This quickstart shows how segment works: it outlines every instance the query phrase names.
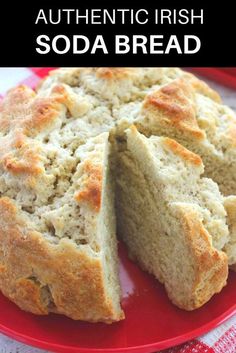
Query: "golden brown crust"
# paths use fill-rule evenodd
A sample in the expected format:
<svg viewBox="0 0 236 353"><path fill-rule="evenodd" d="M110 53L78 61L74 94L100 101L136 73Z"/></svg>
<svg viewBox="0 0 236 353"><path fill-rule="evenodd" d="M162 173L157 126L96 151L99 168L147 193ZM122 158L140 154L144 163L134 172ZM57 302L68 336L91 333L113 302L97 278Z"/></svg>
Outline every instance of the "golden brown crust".
<svg viewBox="0 0 236 353"><path fill-rule="evenodd" d="M128 77L134 73L135 69L125 68L115 68L105 67L103 68L98 68L96 69L96 73L97 77L107 80L117 80L124 79Z"/></svg>
<svg viewBox="0 0 236 353"><path fill-rule="evenodd" d="M41 234L32 230L22 219L16 207L9 198L4 197L0 199L0 216L2 220L0 230L0 253L4 255L0 257L0 287L3 293L23 309L38 314L43 315L52 312L60 313L68 316L74 319L79 319L93 322L100 321L102 317L104 322L110 322L123 319L123 312L117 313L112 304L110 299L105 292L102 265L100 257L89 256L89 252L78 249L72 241L64 239L59 244L54 245L45 240Z"/></svg>
<svg viewBox="0 0 236 353"><path fill-rule="evenodd" d="M25 174L35 176L41 173L42 169L40 165L40 153L39 148L28 143L27 142L25 135L17 131L13 137L12 136L12 141L7 144L0 147L0 166L6 171L14 175Z"/></svg>
<svg viewBox="0 0 236 353"><path fill-rule="evenodd" d="M110 84L132 78L133 77L137 77L141 69L132 68L106 67L89 67L87 68L80 68L62 69L54 70L49 73L49 77L53 78L56 77L56 82L62 82L74 86L78 85L78 83L83 77L87 75L96 77L98 79L106 81L106 83ZM43 80L38 86L38 90L42 87L46 80Z"/></svg>
<svg viewBox="0 0 236 353"><path fill-rule="evenodd" d="M179 211L180 219L182 223L186 244L192 257L192 259L194 266L194 279L192 288L190 288L190 292L188 297L182 303L176 302L176 298L174 294L169 292L169 295L173 301L179 306L187 310L192 310L201 306L205 303L216 293L220 292L222 288L226 285L228 274L228 266L227 255L221 251L216 250L212 245L210 240L210 236L204 227L197 213L187 206L180 206Z"/></svg>
<svg viewBox="0 0 236 353"><path fill-rule="evenodd" d="M80 117L82 115L87 112L90 106L88 101L86 101L77 95L67 86L63 84L58 84L52 88L52 94L56 101L60 103L65 105L71 115L72 116L76 118Z"/></svg>
<svg viewBox="0 0 236 353"><path fill-rule="evenodd" d="M169 148L174 154L178 155L183 159L186 161L195 165L198 166L202 165L202 161L200 157L187 149L174 140L169 138L163 138L163 142L165 146Z"/></svg>
<svg viewBox="0 0 236 353"><path fill-rule="evenodd" d="M40 98L38 97L33 103L31 107L30 106L31 111L31 115L28 119L26 118L23 123L23 126L28 134L32 136L32 133L37 132L39 132L51 125L52 125L62 111L62 105L58 103L55 99L51 98Z"/></svg>
<svg viewBox="0 0 236 353"><path fill-rule="evenodd" d="M59 116L63 109L62 105L53 98L43 98L37 97L33 91L25 86L19 86L9 91L8 93L1 103L0 110L0 129L3 134L7 134L11 129L11 134L4 136L4 143L0 147L0 163L5 170L13 174L28 174L34 175L39 174L42 170L40 166L40 151L37 145L31 141L27 142L27 136L33 137L36 134L52 125Z"/></svg>
<svg viewBox="0 0 236 353"><path fill-rule="evenodd" d="M44 288L40 284L32 278L19 278L15 283L15 293L17 296L16 300L21 302L18 305L25 310L41 315L48 314L48 312L47 303L44 303L41 293L41 288ZM10 299L14 300L15 297L10 296Z"/></svg>
<svg viewBox="0 0 236 353"><path fill-rule="evenodd" d="M57 101L58 101L67 105L68 108L71 107L72 104L74 104L74 102L63 84L57 84L57 85L53 87L52 92L53 94L57 95Z"/></svg>
<svg viewBox="0 0 236 353"><path fill-rule="evenodd" d="M25 135L32 136L53 124L63 110L63 106L53 97L38 97L33 90L23 85L12 89L9 91L2 101L0 107L0 128L2 132L6 132L10 130L14 131L21 130Z"/></svg>
<svg viewBox="0 0 236 353"><path fill-rule="evenodd" d="M4 170L13 175L18 175L22 174L35 177L43 172L41 164L41 150L36 142L30 139L42 131L51 128L64 110L63 105L54 97L48 98L46 97L42 98L37 96L33 90L24 86L18 86L7 93L0 105L0 130L3 135L4 142L0 147L0 165Z"/></svg>
<svg viewBox="0 0 236 353"><path fill-rule="evenodd" d="M2 220L0 230L0 288L3 293L23 309L41 315L53 312L64 314L74 319L79 319L94 322L98 321L109 322L120 320L124 317L122 310L116 306L107 286L103 258L99 252L97 254L86 244L78 247L74 241L65 238L60 240L58 244L51 243L49 239L42 234L34 230L34 224L27 220L25 212L18 209L13 201L3 196L0 200L0 216ZM0 147L0 164L1 170L15 177L19 177L18 182L22 179L22 185L32 188L36 188L36 181L44 187L44 174L47 183L45 170L47 162L40 139L33 138L43 131L49 133L70 107L69 93L63 88L56 90L48 97L38 96L30 89L24 86L20 86L8 92L0 105L0 129L3 142ZM87 202L96 211L100 211L102 186L102 170L93 164L85 163L83 174L87 174L87 179L79 197L83 202Z"/></svg>
<svg viewBox="0 0 236 353"><path fill-rule="evenodd" d="M222 103L220 95L214 90L207 85L206 83L199 79L195 76L189 73L185 72L184 73L182 76L183 79L188 81L196 92L208 97L218 103Z"/></svg>
<svg viewBox="0 0 236 353"><path fill-rule="evenodd" d="M76 193L75 198L78 202L88 202L91 206L97 213L100 209L101 204L102 184L102 175L103 173L101 165L97 165L90 162L91 161L86 161L84 164L83 168L84 172L87 176L86 180L81 190Z"/></svg>
<svg viewBox="0 0 236 353"><path fill-rule="evenodd" d="M196 116L194 97L194 91L189 83L180 78L164 86L160 89L153 92L147 96L144 102L143 107L143 114L151 114L156 117L159 121L159 123L163 123L168 125L173 126L181 131L189 133L197 139L201 139L205 136L201 129L199 129Z"/></svg>

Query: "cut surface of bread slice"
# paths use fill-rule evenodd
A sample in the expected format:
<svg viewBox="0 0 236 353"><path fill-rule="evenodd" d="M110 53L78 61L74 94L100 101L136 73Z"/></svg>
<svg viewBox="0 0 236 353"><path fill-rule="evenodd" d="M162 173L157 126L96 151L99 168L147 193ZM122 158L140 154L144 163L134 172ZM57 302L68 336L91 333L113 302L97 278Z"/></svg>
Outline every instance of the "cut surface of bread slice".
<svg viewBox="0 0 236 353"><path fill-rule="evenodd" d="M232 195L234 196L229 196L225 198L224 203L225 208L227 212L227 221L229 228L230 233L230 237L229 242L227 242L224 248L224 250L228 256L228 261L231 268L235 271L236 271L236 196Z"/></svg>
<svg viewBox="0 0 236 353"><path fill-rule="evenodd" d="M7 94L1 114L0 181L0 215L1 219L0 236L0 288L3 293L23 309L41 315L51 312L64 314L74 319L108 322L117 321L124 317L120 304L120 289L118 275L118 261L115 224L114 199L114 191L110 169L110 145L107 132L91 138L83 145L80 138L74 138L70 144L63 138L62 127L74 119L66 113L65 106L53 99L35 97L34 92L24 87L20 87ZM13 98L14 105L8 106Z"/></svg>
<svg viewBox="0 0 236 353"><path fill-rule="evenodd" d="M223 204L223 197L220 193L217 186L212 180L201 177L203 166L200 157L189 151L175 141L165 137L152 137L148 139L139 133L134 127L127 131L127 147L123 146L118 154L117 181L117 199L118 225L119 233L127 245L132 258L138 261L142 268L153 274L163 283L171 300L181 308L191 310L199 307L206 302L226 284L228 269L227 256L221 250L228 241L228 228L226 224L226 214Z"/></svg>

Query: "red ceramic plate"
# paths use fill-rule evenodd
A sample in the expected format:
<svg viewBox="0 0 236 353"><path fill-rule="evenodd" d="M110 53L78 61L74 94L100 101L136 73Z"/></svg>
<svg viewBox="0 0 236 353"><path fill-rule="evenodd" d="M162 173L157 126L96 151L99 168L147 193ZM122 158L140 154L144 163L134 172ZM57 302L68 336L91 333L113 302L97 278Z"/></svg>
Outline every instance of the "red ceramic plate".
<svg viewBox="0 0 236 353"><path fill-rule="evenodd" d="M56 352L85 352L89 353L96 352L127 352L146 353L176 345L200 335L210 330L231 316L236 310L236 273L231 273L227 285L220 294L214 296L204 307L193 312L186 312L175 307L168 299L162 285L157 282L153 277L143 272L127 258L126 250L121 246L120 251L121 263L120 267L123 295L122 303L126 316L124 321L110 325L100 324L91 324L83 322L76 322L63 316L51 315L47 317L38 317L22 311L0 294L0 330L7 335L25 343Z"/></svg>

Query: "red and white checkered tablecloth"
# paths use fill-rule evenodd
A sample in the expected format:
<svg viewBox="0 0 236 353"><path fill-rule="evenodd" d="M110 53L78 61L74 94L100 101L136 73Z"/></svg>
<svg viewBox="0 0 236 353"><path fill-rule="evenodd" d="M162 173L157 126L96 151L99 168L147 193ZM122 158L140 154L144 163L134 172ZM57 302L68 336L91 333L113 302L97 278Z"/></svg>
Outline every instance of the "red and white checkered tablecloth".
<svg viewBox="0 0 236 353"><path fill-rule="evenodd" d="M215 329L208 333L184 344L161 352L164 353L236 353L236 314L233 317ZM33 88L36 86L40 79L44 77L52 68L0 68L0 96L3 96L8 89L18 84L25 84ZM43 351L22 344L8 338L0 334L0 353L42 353ZM231 92L225 88L217 86L224 99L224 92L225 94L225 102L232 106L232 101L234 100L233 93L235 96L235 92Z"/></svg>

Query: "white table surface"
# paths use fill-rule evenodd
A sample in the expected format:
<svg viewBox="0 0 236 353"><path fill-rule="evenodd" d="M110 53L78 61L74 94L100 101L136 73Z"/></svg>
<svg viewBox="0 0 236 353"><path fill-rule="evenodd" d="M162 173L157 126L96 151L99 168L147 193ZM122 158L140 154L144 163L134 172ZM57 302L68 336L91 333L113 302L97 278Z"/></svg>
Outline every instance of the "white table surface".
<svg viewBox="0 0 236 353"><path fill-rule="evenodd" d="M46 351L45 351L28 346L17 342L1 334L0 335L0 353L46 353ZM236 111L236 91L227 88L215 83L211 81L207 82L220 93L224 102Z"/></svg>

